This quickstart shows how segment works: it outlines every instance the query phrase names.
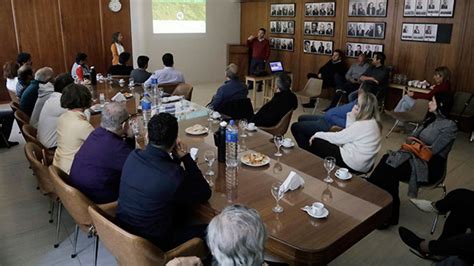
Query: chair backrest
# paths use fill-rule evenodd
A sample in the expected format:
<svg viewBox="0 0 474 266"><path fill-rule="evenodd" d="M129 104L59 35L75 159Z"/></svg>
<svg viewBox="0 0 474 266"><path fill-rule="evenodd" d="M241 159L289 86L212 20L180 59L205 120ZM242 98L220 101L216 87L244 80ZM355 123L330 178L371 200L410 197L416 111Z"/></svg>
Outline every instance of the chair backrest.
<svg viewBox="0 0 474 266"><path fill-rule="evenodd" d="M410 112L412 114L412 118L413 122L422 122L425 118L428 112L428 109L429 101L425 99L416 99L414 104L412 108L407 112Z"/></svg>
<svg viewBox="0 0 474 266"><path fill-rule="evenodd" d="M10 90L8 90L8 92L12 102L14 102L18 104L19 102L19 100L15 92L14 92Z"/></svg>
<svg viewBox="0 0 474 266"><path fill-rule="evenodd" d="M18 110L15 111L14 116L22 133L23 133L23 125L28 124L29 124L30 118L27 114L22 111L18 109Z"/></svg>
<svg viewBox="0 0 474 266"><path fill-rule="evenodd" d="M50 165L49 168L50 176L56 193L59 197L63 205L67 210L74 220L83 230L87 230L92 223L87 209L90 205L94 206L95 204L83 194L78 190L70 185L70 180L69 175L60 169L53 165Z"/></svg>
<svg viewBox="0 0 474 266"><path fill-rule="evenodd" d="M310 78L307 82L302 92L307 95L311 97L317 97L321 95L322 91L323 80L322 79Z"/></svg>
<svg viewBox="0 0 474 266"><path fill-rule="evenodd" d="M161 83L163 84L159 84L158 87L163 89L164 92L169 94L171 95L177 87L180 84L178 83Z"/></svg>
<svg viewBox="0 0 474 266"><path fill-rule="evenodd" d="M119 265L163 265L166 263L165 258L165 253L149 241L141 237L132 234L119 227L114 223L112 218L100 209L90 206L88 212L93 224L100 239L105 246L116 258Z"/></svg>
<svg viewBox="0 0 474 266"><path fill-rule="evenodd" d="M22 127L23 136L27 142L32 142L39 146L39 147L43 149L45 148L37 139L37 129L36 129L32 126L28 124L24 124Z"/></svg>
<svg viewBox="0 0 474 266"><path fill-rule="evenodd" d="M474 116L474 104L473 93L458 91L454 93L453 101L454 99L453 107L451 111L451 115L459 116L464 117L470 117Z"/></svg>
<svg viewBox="0 0 474 266"><path fill-rule="evenodd" d="M10 106L13 111L14 112L20 109L20 106L18 102L12 101L11 103L10 101Z"/></svg>
<svg viewBox="0 0 474 266"><path fill-rule="evenodd" d="M25 155L29 162L34 174L38 181L40 189L43 194L49 194L54 192L54 188L51 180L50 175L47 164L47 160L44 155L43 150L41 147L31 142L27 142L24 147Z"/></svg>
<svg viewBox="0 0 474 266"><path fill-rule="evenodd" d="M176 95L183 96L186 100L191 101L193 89L193 86L190 84L184 83L182 83L178 85L173 92L172 95Z"/></svg>
<svg viewBox="0 0 474 266"><path fill-rule="evenodd" d="M241 99L228 102L224 104L220 110L215 110L235 120L242 119L250 119L254 116L251 100L248 98L244 98L246 99Z"/></svg>
<svg viewBox="0 0 474 266"><path fill-rule="evenodd" d="M273 127L258 127L261 129L275 136L283 136L287 131L288 130L292 115L293 111L294 110L292 110L285 114L279 122L278 124Z"/></svg>

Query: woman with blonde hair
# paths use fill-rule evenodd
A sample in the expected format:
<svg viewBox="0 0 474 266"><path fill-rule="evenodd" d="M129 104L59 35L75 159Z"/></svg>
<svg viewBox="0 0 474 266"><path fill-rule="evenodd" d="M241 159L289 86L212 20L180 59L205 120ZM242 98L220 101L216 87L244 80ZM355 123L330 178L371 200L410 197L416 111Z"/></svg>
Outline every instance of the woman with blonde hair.
<svg viewBox="0 0 474 266"><path fill-rule="evenodd" d="M114 34L113 32L112 39L111 50L113 58L112 59L112 65L116 65L119 64L119 55L124 52L125 52L122 41L123 37L124 36L120 33L122 32L115 32Z"/></svg>
<svg viewBox="0 0 474 266"><path fill-rule="evenodd" d="M363 84L359 90L358 100L351 111L347 115L346 128L338 132L317 132L309 139L309 151L322 158L329 157L334 157L338 166L348 168L350 172L357 173L368 173L374 164L376 156L381 147L381 130L380 115L378 109L378 103L376 97L371 93L364 91Z"/></svg>

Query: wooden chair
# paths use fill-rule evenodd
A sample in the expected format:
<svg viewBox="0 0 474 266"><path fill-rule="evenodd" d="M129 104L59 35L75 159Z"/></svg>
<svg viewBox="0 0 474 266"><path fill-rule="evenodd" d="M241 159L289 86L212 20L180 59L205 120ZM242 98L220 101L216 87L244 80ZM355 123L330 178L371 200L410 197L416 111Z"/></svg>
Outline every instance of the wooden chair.
<svg viewBox="0 0 474 266"><path fill-rule="evenodd" d="M191 101L193 89L193 86L190 84L184 83L182 83L178 85L172 93L172 95L175 95L184 96L184 99Z"/></svg>
<svg viewBox="0 0 474 266"><path fill-rule="evenodd" d="M416 99L413 107L409 111L405 112L386 112L396 120L393 126L387 134L386 137L387 139L391 133L400 122L404 122L415 125L413 132L416 131L419 126L424 120L428 112L428 105L429 101L424 99Z"/></svg>
<svg viewBox="0 0 474 266"><path fill-rule="evenodd" d="M19 100L15 92L14 92L10 90L8 90L8 92L12 102L14 102L18 104L19 102Z"/></svg>
<svg viewBox="0 0 474 266"><path fill-rule="evenodd" d="M59 233L61 218L62 206L64 206L76 223L73 246L74 250L71 256L74 259L77 255L77 241L79 230L80 229L91 237L92 235L92 221L87 210L89 206L96 206L93 202L77 189L70 185L70 180L69 175L64 172L60 169L53 165L52 164L49 168L52 183L56 192L60 199L60 202L58 210L56 241L55 248L59 247ZM116 202L106 204L98 205L97 206L105 211L114 215L117 204ZM94 265L97 264L98 243L99 239L95 235L94 248Z"/></svg>
<svg viewBox="0 0 474 266"><path fill-rule="evenodd" d="M54 190L54 187L51 180L46 159L42 148L36 144L32 142L27 142L24 147L25 155L29 162L34 175L36 178L38 183L38 187L42 194L48 197L50 201L50 218L49 222L52 223L53 221L54 212L55 204L58 203L59 205L59 199Z"/></svg>
<svg viewBox="0 0 474 266"><path fill-rule="evenodd" d="M296 96L300 98L307 99L316 98L316 101L315 106L313 109L312 114L314 114L316 110L319 103L319 98L322 92L322 86L323 82L322 79L310 78L307 82L303 90L295 92Z"/></svg>
<svg viewBox="0 0 474 266"><path fill-rule="evenodd" d="M18 109L14 113L15 120L17 121L19 127L22 134L24 134L23 131L23 125L25 124L29 124L30 118L29 116L22 111Z"/></svg>
<svg viewBox="0 0 474 266"><path fill-rule="evenodd" d="M10 101L10 106L13 111L14 112L20 109L20 106L18 102L12 101L11 103Z"/></svg>
<svg viewBox="0 0 474 266"><path fill-rule="evenodd" d="M90 205L88 211L93 223L96 232L105 246L115 257L119 265L140 265L145 266L150 265L164 265L170 260L176 257L191 256L196 256L202 258L207 257L208 251L203 241L198 238L194 238L179 246L169 251L165 252L144 238L134 235L126 231L115 224L112 218L101 210Z"/></svg>
<svg viewBox="0 0 474 266"><path fill-rule="evenodd" d="M37 129L36 129L32 126L28 124L24 124L22 127L23 136L27 142L31 142L35 144L39 147L40 147L45 158L45 163L47 166L51 165L54 157L55 150L47 149L37 138Z"/></svg>
<svg viewBox="0 0 474 266"><path fill-rule="evenodd" d="M260 129L265 131L273 135L274 136L284 136L288 130L292 115L293 111L293 109L286 114L282 118L278 123L278 124L272 127L259 127Z"/></svg>
<svg viewBox="0 0 474 266"><path fill-rule="evenodd" d="M162 88L163 92L164 92L170 95L172 94L179 84L180 83L164 83L157 86L160 88Z"/></svg>

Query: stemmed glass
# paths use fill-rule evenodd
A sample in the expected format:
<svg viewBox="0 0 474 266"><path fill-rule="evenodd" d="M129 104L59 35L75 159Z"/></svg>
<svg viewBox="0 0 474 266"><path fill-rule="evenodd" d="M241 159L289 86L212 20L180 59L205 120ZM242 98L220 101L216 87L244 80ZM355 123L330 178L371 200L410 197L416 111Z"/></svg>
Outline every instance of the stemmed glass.
<svg viewBox="0 0 474 266"><path fill-rule="evenodd" d="M274 183L271 188L271 192L276 201L276 206L272 208L273 212L278 213L280 213L284 211L283 207L279 205L279 201L283 198L284 194L283 190L281 188L282 183L280 182L276 182L278 183Z"/></svg>
<svg viewBox="0 0 474 266"><path fill-rule="evenodd" d="M283 137L281 136L274 136L274 144L275 144L277 148L277 151L274 155L274 156L279 157L283 156L282 155L282 153L280 151L281 145L282 147Z"/></svg>
<svg viewBox="0 0 474 266"><path fill-rule="evenodd" d="M212 177L215 174L213 170L212 171L212 166L215 160L215 153L211 150L207 150L204 154L204 158L208 166L208 168L205 175L209 177L208 182L211 187L213 186Z"/></svg>
<svg viewBox="0 0 474 266"><path fill-rule="evenodd" d="M335 168L336 161L334 157L326 157L324 160L324 166L328 173L327 177L323 180L324 182L331 183L333 182L333 180L330 175L331 171Z"/></svg>
<svg viewBox="0 0 474 266"><path fill-rule="evenodd" d="M246 129L248 124L247 120L245 119L241 119L239 122L239 127L242 131L241 130L241 135L239 135L243 138L247 137Z"/></svg>

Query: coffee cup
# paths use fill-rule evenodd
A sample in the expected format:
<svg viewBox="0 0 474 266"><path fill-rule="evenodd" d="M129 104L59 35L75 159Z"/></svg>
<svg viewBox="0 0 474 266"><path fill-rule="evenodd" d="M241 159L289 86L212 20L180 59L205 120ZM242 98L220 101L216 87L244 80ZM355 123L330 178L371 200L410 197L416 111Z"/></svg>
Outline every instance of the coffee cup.
<svg viewBox="0 0 474 266"><path fill-rule="evenodd" d="M337 170L337 175L341 178L347 178L349 174L349 172L347 168L341 168Z"/></svg>
<svg viewBox="0 0 474 266"><path fill-rule="evenodd" d="M247 129L250 130L255 130L255 123L248 123L247 125Z"/></svg>
<svg viewBox="0 0 474 266"><path fill-rule="evenodd" d="M320 202L316 202L312 204L311 210L311 214L318 216L322 214L323 213L324 205L324 204Z"/></svg>
<svg viewBox="0 0 474 266"><path fill-rule="evenodd" d="M213 111L211 115L212 117L212 118L216 119L220 117L220 116L219 112L215 111L214 112Z"/></svg>
<svg viewBox="0 0 474 266"><path fill-rule="evenodd" d="M291 146L292 142L293 141L289 138L284 138L283 142L283 146L287 146L285 147Z"/></svg>

